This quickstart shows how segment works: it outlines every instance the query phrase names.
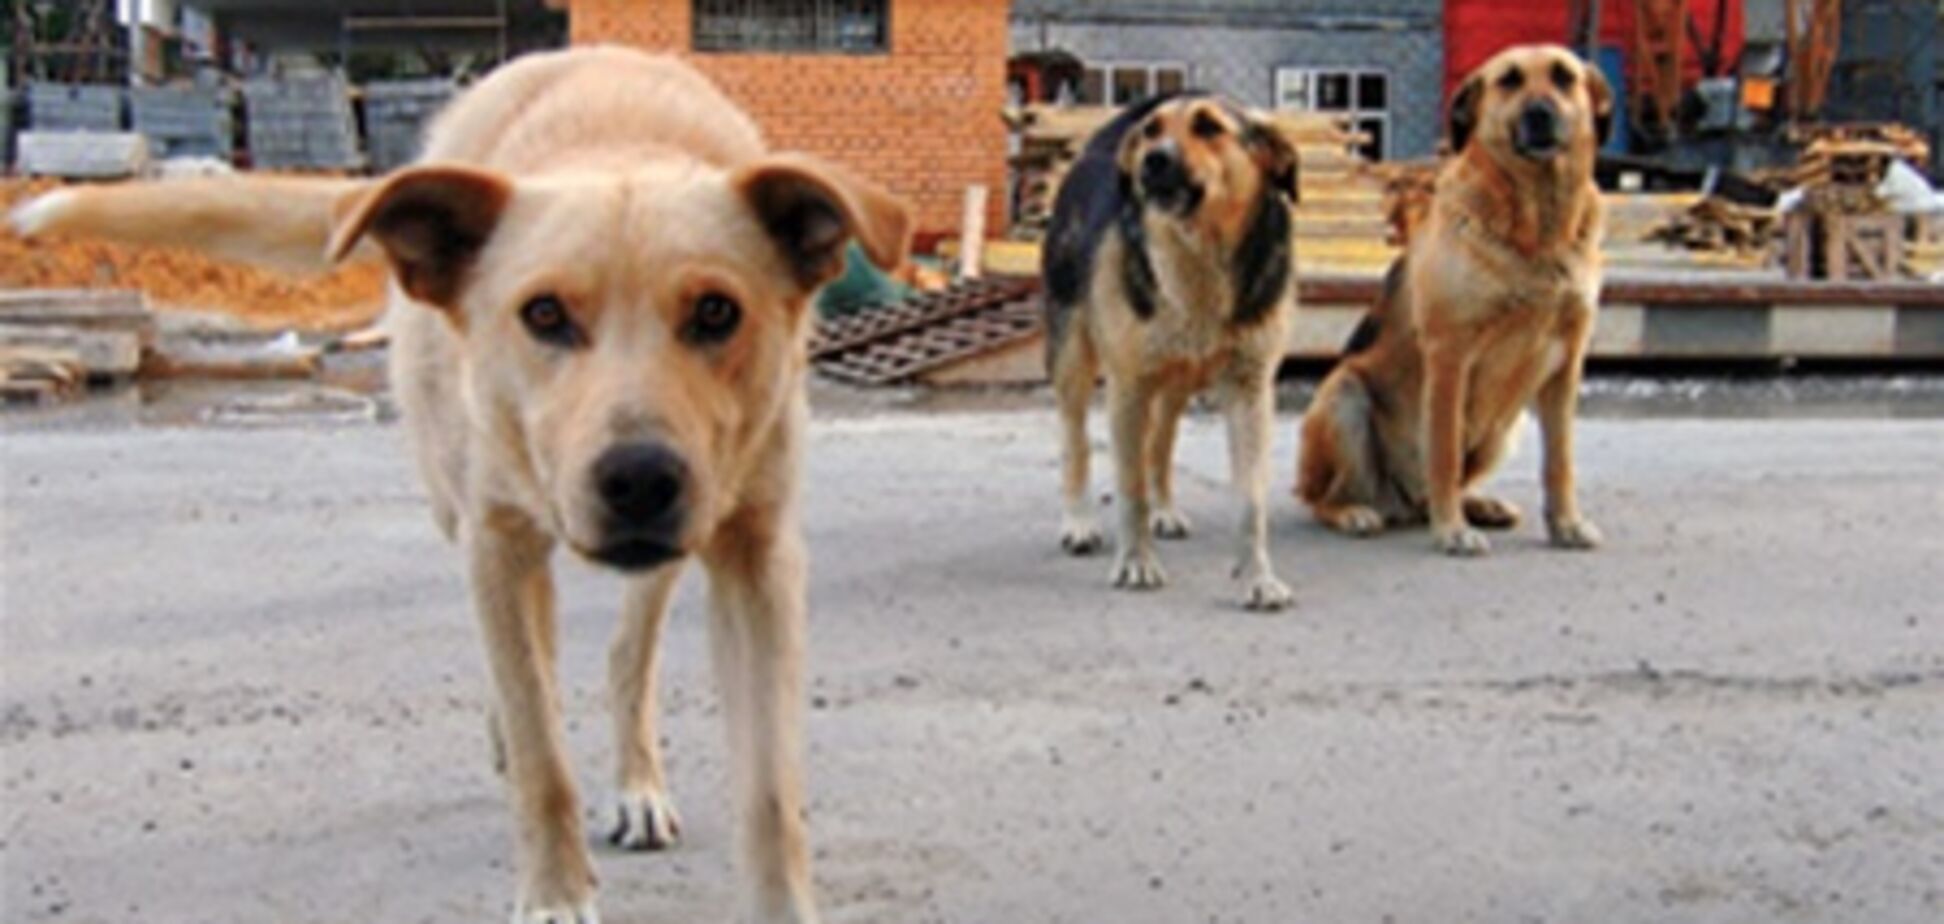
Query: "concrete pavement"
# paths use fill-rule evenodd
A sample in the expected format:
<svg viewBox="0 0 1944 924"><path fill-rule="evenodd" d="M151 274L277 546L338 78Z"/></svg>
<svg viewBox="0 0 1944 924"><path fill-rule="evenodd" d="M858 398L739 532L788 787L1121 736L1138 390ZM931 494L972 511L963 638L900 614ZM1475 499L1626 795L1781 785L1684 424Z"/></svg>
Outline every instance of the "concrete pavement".
<svg viewBox="0 0 1944 924"><path fill-rule="evenodd" d="M1594 555L1553 552L1529 525L1480 562L1441 559L1417 531L1358 543L1324 534L1286 497L1295 422L1281 422L1273 551L1299 605L1274 617L1239 610L1226 577L1232 513L1219 423L1196 417L1185 428L1179 494L1199 534L1162 548L1174 584L1142 596L1107 589L1107 560L1059 556L1050 413L873 413L819 422L811 454L812 642L809 765L816 876L829 922L1938 921L1944 910L1944 421L1587 421L1581 435L1585 505L1610 542ZM435 535L392 426L359 424L241 429L116 427L0 434L5 538L0 574L0 918L10 921L503 921L512 892L510 826L484 742L484 674L454 555ZM669 855L596 854L610 923L725 920L735 900L722 733L708 673L697 581L688 581L667 631L663 729L687 840ZM602 808L611 759L600 676L618 583L572 562L563 567L563 679L574 761L593 812ZM1531 434L1497 482L1512 500L1538 507Z"/></svg>

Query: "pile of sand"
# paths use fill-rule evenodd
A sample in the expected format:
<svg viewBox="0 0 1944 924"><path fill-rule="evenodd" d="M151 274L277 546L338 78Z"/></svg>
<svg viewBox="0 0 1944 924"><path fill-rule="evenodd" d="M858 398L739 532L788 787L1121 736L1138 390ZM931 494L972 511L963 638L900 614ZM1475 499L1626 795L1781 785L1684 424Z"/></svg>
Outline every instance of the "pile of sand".
<svg viewBox="0 0 1944 924"><path fill-rule="evenodd" d="M155 308L221 312L261 327L312 330L350 330L370 323L382 309L384 268L374 264L358 264L327 274L307 278L220 260L174 248L135 247L69 239L23 240L7 229L0 229L0 288L117 288L142 290ZM59 185L58 181L11 179L0 181L0 203L9 208L33 194Z"/></svg>

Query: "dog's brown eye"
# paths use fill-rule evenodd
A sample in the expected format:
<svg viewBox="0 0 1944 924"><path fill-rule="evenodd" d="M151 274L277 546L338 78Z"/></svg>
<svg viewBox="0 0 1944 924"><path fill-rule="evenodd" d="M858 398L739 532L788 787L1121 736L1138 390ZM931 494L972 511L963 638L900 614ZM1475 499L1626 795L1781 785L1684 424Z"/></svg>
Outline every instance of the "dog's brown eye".
<svg viewBox="0 0 1944 924"><path fill-rule="evenodd" d="M1555 85L1562 90L1573 88L1576 77L1575 73L1563 63L1555 62L1551 69L1551 77Z"/></svg>
<svg viewBox="0 0 1944 924"><path fill-rule="evenodd" d="M1496 81L1497 86L1503 90L1509 92L1516 91L1523 87L1525 78L1523 72L1515 67L1504 72Z"/></svg>
<svg viewBox="0 0 1944 924"><path fill-rule="evenodd" d="M1204 112L1197 114L1191 126L1193 134L1197 137L1203 139L1211 139L1221 135L1227 130L1221 121L1208 113Z"/></svg>
<svg viewBox="0 0 1944 924"><path fill-rule="evenodd" d="M1157 138L1162 134L1163 128L1160 119L1153 119L1144 124L1142 129L1142 133L1145 138L1152 139Z"/></svg>
<svg viewBox="0 0 1944 924"><path fill-rule="evenodd" d="M572 348L584 345L585 338L567 310L565 304L555 295L542 295L531 299L522 306L520 316L523 324L535 339L551 345Z"/></svg>
<svg viewBox="0 0 1944 924"><path fill-rule="evenodd" d="M742 309L736 301L719 293L708 293L697 299L693 307L690 319L685 329L686 339L693 343L704 345L721 343L730 338L739 326L742 316Z"/></svg>

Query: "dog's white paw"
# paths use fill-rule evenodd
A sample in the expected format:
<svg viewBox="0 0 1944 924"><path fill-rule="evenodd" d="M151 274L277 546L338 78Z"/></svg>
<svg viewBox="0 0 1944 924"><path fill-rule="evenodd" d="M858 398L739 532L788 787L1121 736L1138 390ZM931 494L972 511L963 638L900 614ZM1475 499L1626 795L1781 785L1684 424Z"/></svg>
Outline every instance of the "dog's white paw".
<svg viewBox="0 0 1944 924"><path fill-rule="evenodd" d="M609 843L624 850L637 851L660 851L672 847L680 837L681 821L668 795L648 790L634 793L624 793L617 798L614 822L608 836Z"/></svg>
<svg viewBox="0 0 1944 924"><path fill-rule="evenodd" d="M1112 575L1114 587L1131 590L1147 590L1165 586L1166 576L1157 558L1151 550L1123 548L1119 553Z"/></svg>
<svg viewBox="0 0 1944 924"><path fill-rule="evenodd" d="M1151 528L1154 536L1161 539L1175 540L1188 538L1191 530L1191 525L1188 519L1172 507L1155 511L1151 517Z"/></svg>
<svg viewBox="0 0 1944 924"><path fill-rule="evenodd" d="M1382 532L1386 524L1383 516L1372 507L1359 505L1345 508L1336 517L1333 524L1338 531L1354 537L1367 537L1374 536Z"/></svg>
<svg viewBox="0 0 1944 924"><path fill-rule="evenodd" d="M1242 605L1249 610L1268 612L1278 611L1288 607L1294 602L1294 595L1291 589L1272 573L1263 572L1246 579L1246 587Z"/></svg>
<svg viewBox="0 0 1944 924"><path fill-rule="evenodd" d="M1062 524L1060 540L1061 548L1070 555L1079 556L1089 555L1103 548L1105 543L1103 534L1093 519L1089 517L1068 515Z"/></svg>
<svg viewBox="0 0 1944 924"><path fill-rule="evenodd" d="M1603 543L1604 539L1600 530L1592 523L1583 519L1561 520L1548 517L1548 534L1552 545L1559 548L1577 550L1588 550L1595 549Z"/></svg>
<svg viewBox="0 0 1944 924"><path fill-rule="evenodd" d="M577 905L524 905L516 910L512 919L513 924L600 924L600 918L591 900Z"/></svg>
<svg viewBox="0 0 1944 924"><path fill-rule="evenodd" d="M1472 526L1462 525L1434 531L1435 544L1444 554L1456 557L1476 557L1488 554L1490 550L1490 543L1484 533Z"/></svg>

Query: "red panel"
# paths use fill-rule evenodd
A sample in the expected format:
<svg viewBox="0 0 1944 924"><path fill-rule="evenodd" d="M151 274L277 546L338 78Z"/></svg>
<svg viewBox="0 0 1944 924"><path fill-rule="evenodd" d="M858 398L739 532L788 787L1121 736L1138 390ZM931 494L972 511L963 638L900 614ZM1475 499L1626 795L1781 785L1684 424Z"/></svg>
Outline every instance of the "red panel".
<svg viewBox="0 0 1944 924"><path fill-rule="evenodd" d="M1447 99L1465 75L1508 46L1525 43L1566 41L1569 26L1567 0L1445 0L1445 88ZM1743 0L1688 0L1689 14L1703 43L1711 40L1718 10L1725 20L1721 69L1730 74L1741 53L1745 29ZM1630 0L1601 0L1600 44L1631 48L1635 4ZM1689 83L1702 77L1699 50L1689 41L1683 61L1683 80Z"/></svg>

